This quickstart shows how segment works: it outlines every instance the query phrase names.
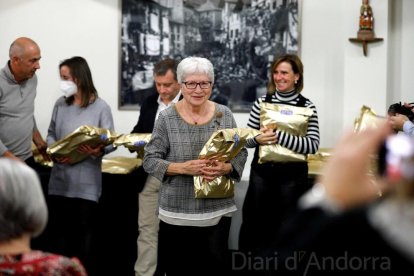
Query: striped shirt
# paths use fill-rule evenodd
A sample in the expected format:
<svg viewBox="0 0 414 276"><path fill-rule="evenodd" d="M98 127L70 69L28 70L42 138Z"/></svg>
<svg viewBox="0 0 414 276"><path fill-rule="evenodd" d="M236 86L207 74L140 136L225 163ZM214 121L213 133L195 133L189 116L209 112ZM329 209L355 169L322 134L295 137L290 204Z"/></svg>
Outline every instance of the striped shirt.
<svg viewBox="0 0 414 276"><path fill-rule="evenodd" d="M311 118L310 116L306 137L296 136L277 130L276 131L278 138L278 144L279 144L289 149L302 154L312 154L316 153L319 147L319 128L317 112L315 105L306 98L305 106L300 106L311 108L314 112ZM271 102L274 104L296 106L298 106L299 98L304 97L300 94L296 93L296 89L291 91L283 93L276 92L272 95ZM248 125L248 127L255 129L260 129L260 103L265 102L266 94L256 100L251 110ZM254 139L249 139L246 145L247 148L253 148L259 145Z"/></svg>
<svg viewBox="0 0 414 276"><path fill-rule="evenodd" d="M194 180L192 175L166 175L167 168L172 163L183 163L190 160L197 160L200 152L210 137L216 130L237 127L236 123L230 110L225 106L216 104L215 114L222 113L221 117L215 116L209 121L203 124L191 124L182 119L175 106L171 106L161 112L155 124L150 142L146 145L143 163L145 171L157 178L162 182L160 189L158 214L160 219L167 223L177 225L202 226L216 225L222 216L227 216L236 210L235 202L233 197L225 198L195 198L194 191ZM236 182L240 181L247 157L247 151L244 147L230 162L234 170L228 176Z"/></svg>

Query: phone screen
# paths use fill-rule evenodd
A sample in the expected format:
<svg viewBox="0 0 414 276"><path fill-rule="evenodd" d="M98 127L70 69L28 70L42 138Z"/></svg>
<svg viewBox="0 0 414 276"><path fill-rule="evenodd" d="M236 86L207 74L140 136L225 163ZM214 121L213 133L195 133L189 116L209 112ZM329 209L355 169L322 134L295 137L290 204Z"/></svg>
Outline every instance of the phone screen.
<svg viewBox="0 0 414 276"><path fill-rule="evenodd" d="M414 152L414 140L406 135L392 135L387 138L383 144L379 152L378 173L384 177L388 182L394 183L399 181L403 178L408 179L414 178L414 164L413 160Z"/></svg>

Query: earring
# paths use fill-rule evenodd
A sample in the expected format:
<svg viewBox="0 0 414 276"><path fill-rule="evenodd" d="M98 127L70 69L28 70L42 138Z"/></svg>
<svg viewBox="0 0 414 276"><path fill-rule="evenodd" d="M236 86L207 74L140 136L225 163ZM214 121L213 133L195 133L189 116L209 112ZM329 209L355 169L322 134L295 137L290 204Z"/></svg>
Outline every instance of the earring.
<svg viewBox="0 0 414 276"><path fill-rule="evenodd" d="M297 84L297 80L296 79L294 83Z"/></svg>

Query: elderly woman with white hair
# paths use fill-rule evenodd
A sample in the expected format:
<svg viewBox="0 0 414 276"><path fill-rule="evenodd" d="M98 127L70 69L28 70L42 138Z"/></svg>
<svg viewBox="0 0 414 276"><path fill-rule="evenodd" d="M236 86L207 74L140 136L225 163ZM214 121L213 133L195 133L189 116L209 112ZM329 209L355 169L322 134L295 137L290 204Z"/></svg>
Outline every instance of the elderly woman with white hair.
<svg viewBox="0 0 414 276"><path fill-rule="evenodd" d="M0 158L0 275L27 275L31 276L40 275L74 275L78 276L87 275L81 263L75 258L70 259L66 257L40 251L31 250L30 245L30 237L39 235L44 229L46 225L48 215L47 208L38 177L35 171L23 164L14 160L6 158Z"/></svg>
<svg viewBox="0 0 414 276"><path fill-rule="evenodd" d="M236 123L230 110L225 106L209 101L214 81L214 69L210 61L204 58L194 57L189 57L180 62L177 69L177 76L181 89L183 99L160 113L159 117L155 124L151 140L145 148L144 169L162 182L159 195L159 205L157 214L160 219L159 248L159 257L165 263L167 275L200 275L204 273L218 272L224 269L228 251L227 246L232 214L236 209L234 198L195 198L193 176L203 176L205 180L212 181L220 176L225 175L236 181L240 181L247 156L247 150L243 149L238 155L228 162L221 162L214 160L198 160L198 155L205 144L214 132L219 129L236 128ZM205 166L210 163L214 163L213 167Z"/></svg>

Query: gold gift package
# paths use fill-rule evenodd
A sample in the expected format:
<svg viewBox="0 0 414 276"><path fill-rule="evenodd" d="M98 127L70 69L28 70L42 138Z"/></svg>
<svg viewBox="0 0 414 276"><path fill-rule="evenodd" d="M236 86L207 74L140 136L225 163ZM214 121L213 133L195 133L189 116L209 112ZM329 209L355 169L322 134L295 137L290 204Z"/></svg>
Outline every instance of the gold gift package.
<svg viewBox="0 0 414 276"><path fill-rule="evenodd" d="M295 136L299 136L303 137L306 136L309 119L313 114L313 110L311 108L299 107L284 105L279 105L263 102L260 105L260 123L261 127L267 127L271 129L278 129L278 130ZM269 145L259 145L259 164L270 162L306 162L307 158L306 155L295 152L279 144L273 144Z"/></svg>
<svg viewBox="0 0 414 276"><path fill-rule="evenodd" d="M142 159L124 157L118 156L119 157L107 158L102 159L102 172L104 173L117 174L129 174L142 165Z"/></svg>
<svg viewBox="0 0 414 276"><path fill-rule="evenodd" d="M145 133L141 134L137 133L136 133L126 135L124 134L115 140L114 145L114 146L118 147L119 146L123 146L131 150L136 151L139 159L143 159L145 153L144 148L146 144L150 141L151 137L151 133Z"/></svg>
<svg viewBox="0 0 414 276"><path fill-rule="evenodd" d="M360 118L356 118L355 120L354 127L354 132L358 132L369 129L376 129L381 125L385 123L387 119L386 117L379 116L373 109L364 105L361 107ZM372 154L371 156L371 160L369 169L368 174L372 175L376 175L377 173L378 155L376 154Z"/></svg>
<svg viewBox="0 0 414 276"><path fill-rule="evenodd" d="M43 157L42 155L38 150L34 142L32 142L31 147L31 149L35 162L41 164L42 166L49 167L53 167L53 161L46 161Z"/></svg>
<svg viewBox="0 0 414 276"><path fill-rule="evenodd" d="M198 158L201 159L218 160L224 162L230 161L232 159L239 153L246 143L248 138L252 138L261 133L260 131L252 129L235 128L231 129L216 130L206 143L200 153ZM206 182L202 176L194 176L194 186L195 198L225 198L234 196L234 181L224 176L217 177L214 181Z"/></svg>
<svg viewBox="0 0 414 276"><path fill-rule="evenodd" d="M325 148L321 148L314 154L308 154L307 158L308 164L308 176L313 178L321 174L322 170L325 165L327 161L332 155L332 149Z"/></svg>
<svg viewBox="0 0 414 276"><path fill-rule="evenodd" d="M385 117L378 116L374 110L364 105L361 109L360 118L355 119L354 128L354 132L358 132L369 128L377 128L387 120Z"/></svg>
<svg viewBox="0 0 414 276"><path fill-rule="evenodd" d="M360 113L360 117L355 119L354 128L354 132L359 132L371 128L376 128L385 122L386 118L380 116L371 108L363 105ZM317 153L308 155L308 172L309 176L315 177L321 173L322 169L326 162L332 154L332 149L319 149ZM378 173L376 171L377 169L378 155L372 154L369 169L366 174L374 176ZM375 182L373 177L372 183Z"/></svg>
<svg viewBox="0 0 414 276"><path fill-rule="evenodd" d="M83 154L78 152L78 148L81 144L85 144L89 145L93 147L103 144L105 146L112 144L119 136L119 135L112 131L105 129L92 126L83 125L70 134L51 145L47 150L48 154L54 157L69 157L72 164L77 163L85 159L89 155Z"/></svg>

